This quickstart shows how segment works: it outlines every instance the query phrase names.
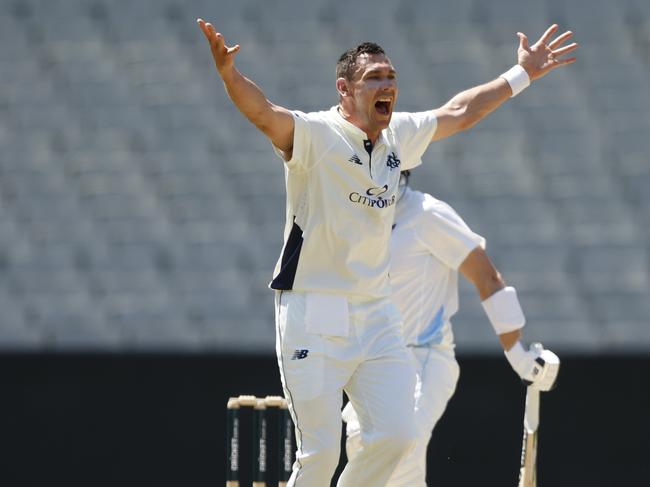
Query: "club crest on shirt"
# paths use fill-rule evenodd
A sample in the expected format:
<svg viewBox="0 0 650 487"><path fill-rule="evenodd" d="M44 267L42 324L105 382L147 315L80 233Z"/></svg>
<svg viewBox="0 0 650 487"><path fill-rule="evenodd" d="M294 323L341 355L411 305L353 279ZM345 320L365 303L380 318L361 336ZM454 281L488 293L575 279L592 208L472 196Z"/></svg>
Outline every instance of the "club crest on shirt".
<svg viewBox="0 0 650 487"><path fill-rule="evenodd" d="M400 160L394 152L391 152L388 157L387 160L387 165L392 171L392 169L396 169L401 165L401 161Z"/></svg>

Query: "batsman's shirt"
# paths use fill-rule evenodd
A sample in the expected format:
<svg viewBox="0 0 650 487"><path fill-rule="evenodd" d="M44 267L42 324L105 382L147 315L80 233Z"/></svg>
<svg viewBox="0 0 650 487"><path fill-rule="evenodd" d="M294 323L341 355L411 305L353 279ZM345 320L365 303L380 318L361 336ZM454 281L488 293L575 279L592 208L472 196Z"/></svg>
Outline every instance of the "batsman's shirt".
<svg viewBox="0 0 650 487"><path fill-rule="evenodd" d="M391 262L390 268L394 302L402 313L405 341L410 346L438 345L453 347L453 336L449 319L458 311L458 268L474 248L486 246L484 238L474 233L454 210L447 204L430 196L407 187L396 208L394 227L390 244Z"/></svg>
<svg viewBox="0 0 650 487"><path fill-rule="evenodd" d="M270 284L272 289L337 294L350 294L372 298L386 297L390 295L389 272L389 244L400 172L417 166L437 127L436 117L432 111L415 113L394 113L388 128L384 129L373 147L364 131L345 120L335 107L328 111L310 113L294 112L295 128L292 158L284 163L287 195L284 245Z"/></svg>

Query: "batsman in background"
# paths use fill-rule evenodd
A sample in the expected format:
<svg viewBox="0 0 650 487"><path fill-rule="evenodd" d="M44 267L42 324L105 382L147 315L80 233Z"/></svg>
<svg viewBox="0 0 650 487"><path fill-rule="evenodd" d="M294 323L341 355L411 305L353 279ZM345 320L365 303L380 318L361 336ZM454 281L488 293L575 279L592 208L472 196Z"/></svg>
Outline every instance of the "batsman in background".
<svg viewBox="0 0 650 487"><path fill-rule="evenodd" d="M559 359L550 351L532 347L527 352L520 341L525 319L514 288L507 286L485 251L485 239L472 231L451 206L427 194L408 188L409 170L401 173L399 193L390 245L392 298L402 314L405 340L416 365L415 416L419 435L414 450L402 459L387 485L391 487L426 487L426 462L427 448L434 428L455 390L460 368L455 358L451 319L458 309L458 273L463 274L476 288L486 313L498 336L510 365L525 383L533 384L541 390L547 390L554 384L559 368ZM357 457L364 444L362 429L353 406L350 401L342 411L347 433L346 448L348 461Z"/></svg>
<svg viewBox="0 0 650 487"><path fill-rule="evenodd" d="M296 428L297 452L289 487L328 487L339 460L342 392L346 392L355 407L361 423L364 447L355 460L349 462L338 480L339 487L380 487L386 484L401 458L412 449L417 435L413 405L415 370L402 336L400 313L390 299L389 264L389 244L400 172L415 167L431 141L447 137L474 125L516 94L552 70L576 59L563 57L577 47L576 43L561 47L572 35L569 31L553 39L558 25L551 26L535 44L529 47L527 37L521 33L516 65L498 78L460 93L440 108L414 113L394 112L398 93L397 72L383 49L375 43L364 43L343 53L336 64L337 105L326 111L307 113L289 110L270 102L259 87L236 69L234 60L241 46L228 46L212 25L198 18L199 26L209 43L216 68L233 103L269 139L284 163L287 201L283 248L270 285L276 292L276 352L284 392Z"/></svg>

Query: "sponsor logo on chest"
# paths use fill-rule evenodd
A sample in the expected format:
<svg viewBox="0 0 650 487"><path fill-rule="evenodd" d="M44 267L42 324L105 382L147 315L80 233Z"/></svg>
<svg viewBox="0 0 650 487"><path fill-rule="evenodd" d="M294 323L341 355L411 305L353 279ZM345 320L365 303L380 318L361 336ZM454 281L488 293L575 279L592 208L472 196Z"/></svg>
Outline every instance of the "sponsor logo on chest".
<svg viewBox="0 0 650 487"><path fill-rule="evenodd" d="M388 208L394 205L396 201L396 197L394 194L388 197L384 194L388 191L388 184L380 187L371 187L366 190L364 194L357 192L351 192L348 197L351 202L357 204L368 207L381 209Z"/></svg>

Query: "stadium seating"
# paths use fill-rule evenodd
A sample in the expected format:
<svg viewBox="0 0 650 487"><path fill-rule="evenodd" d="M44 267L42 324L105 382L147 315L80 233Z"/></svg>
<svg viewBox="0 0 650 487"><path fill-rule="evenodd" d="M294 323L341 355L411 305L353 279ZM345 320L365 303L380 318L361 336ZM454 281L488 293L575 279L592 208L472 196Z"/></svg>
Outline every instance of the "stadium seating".
<svg viewBox="0 0 650 487"><path fill-rule="evenodd" d="M215 22L229 42L243 45L237 62L275 102L304 111L326 109L335 104L334 63L343 50L363 40L375 40L385 47L399 71L401 91L398 109L421 110L439 106L459 90L493 78L513 64L517 30L527 32L532 41L553 21L573 30L582 45L577 64L552 74L470 131L432 145L412 180L415 186L451 203L474 229L487 238L489 252L509 283L518 287L530 325L526 334L560 350L585 351L650 349L650 168L650 3L643 0L559 0L482 2L473 0L375 2L216 0L22 0L0 3L0 348L5 350L210 351L271 351L273 347L273 293L266 288L281 248L284 217L284 176L281 162L273 155L270 145L231 105L217 76L206 43L194 21L198 16ZM454 323L460 351L497 353L499 349L473 289L465 282L461 287L461 309Z"/></svg>

